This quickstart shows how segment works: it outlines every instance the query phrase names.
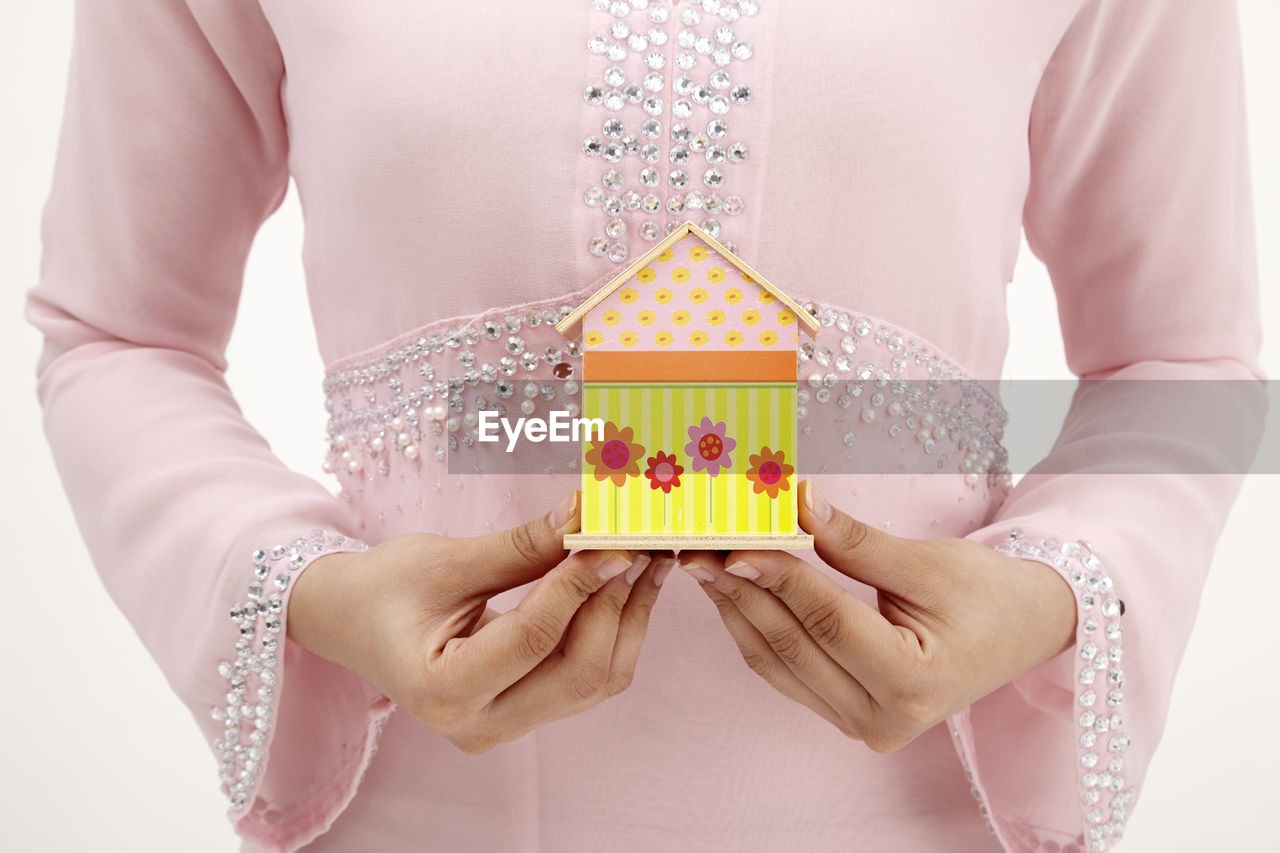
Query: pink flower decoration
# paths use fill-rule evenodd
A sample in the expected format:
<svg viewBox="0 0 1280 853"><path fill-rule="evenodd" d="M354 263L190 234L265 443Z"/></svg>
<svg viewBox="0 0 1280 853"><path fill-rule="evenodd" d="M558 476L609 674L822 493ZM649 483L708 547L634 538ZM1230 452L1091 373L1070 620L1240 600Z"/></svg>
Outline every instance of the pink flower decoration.
<svg viewBox="0 0 1280 853"><path fill-rule="evenodd" d="M709 417L703 416L700 425L688 427L688 433L691 440L684 448L691 461L691 471L704 471L711 477L717 476L721 470L729 468L732 463L730 453L736 446L736 440L726 436L727 425L723 421L713 424Z"/></svg>

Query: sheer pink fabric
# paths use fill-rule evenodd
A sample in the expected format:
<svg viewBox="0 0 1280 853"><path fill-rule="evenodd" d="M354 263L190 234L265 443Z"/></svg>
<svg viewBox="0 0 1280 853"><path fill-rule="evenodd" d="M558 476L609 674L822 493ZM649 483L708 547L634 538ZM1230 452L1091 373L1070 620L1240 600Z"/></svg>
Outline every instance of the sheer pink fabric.
<svg viewBox="0 0 1280 853"><path fill-rule="evenodd" d="M678 574L663 592L633 687L619 698L473 758L391 708L365 681L284 641L289 583L315 555L416 529L463 536L512 525L549 508L560 479L449 475L424 438L420 458L348 466L335 445L343 497L283 467L241 415L222 377L249 243L295 178L307 221L304 256L317 340L331 378L473 321L568 304L619 267L587 249L609 218L582 200L608 166L582 149L609 114L582 96L612 62L586 47L615 17L587 0L481 6L438 2L98 0L79 4L64 128L44 224L45 258L27 313L46 338L38 385L55 459L100 575L213 745L247 849L694 850L1061 850L1108 849L1119 835L1155 748L1213 544L1238 486L1238 477L1091 476L1105 469L1108 423L1078 417L1053 451L1069 472L1027 476L1007 495L996 477L818 474L835 504L900 536L961 536L1048 562L1077 583L1081 599L1079 646L996 692L894 755L877 756L766 686L747 669L703 594ZM723 217L723 238L781 288L832 309L823 334L838 348L842 312L873 319L862 353L890 370L894 329L971 377L999 377L1008 337L1004 300L1022 227L1052 273L1069 362L1080 377L1247 378L1258 375L1259 326L1236 16L1232 3L1084 2L848 5L766 0L734 24L753 55L731 67L752 98L726 118L750 154L724 171L743 212ZM696 6L709 21L685 26L679 2L664 26L646 18L660 3L635 2L622 18L664 30L671 62L683 27L710 34L714 1ZM645 250L638 224L684 217L626 211L630 256ZM335 415L364 404L360 388L325 387ZM558 345L547 326L524 324L526 348ZM633 80L645 73L643 49L618 62ZM454 364L448 347L421 362Z"/></svg>

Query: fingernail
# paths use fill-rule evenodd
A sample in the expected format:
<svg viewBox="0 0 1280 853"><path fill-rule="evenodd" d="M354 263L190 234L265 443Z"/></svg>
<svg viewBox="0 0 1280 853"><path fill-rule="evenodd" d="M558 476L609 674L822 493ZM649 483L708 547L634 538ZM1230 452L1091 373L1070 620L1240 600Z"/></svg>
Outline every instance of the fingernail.
<svg viewBox="0 0 1280 853"><path fill-rule="evenodd" d="M676 560L668 558L659 561L653 573L653 580L655 585L660 587L671 570L676 564Z"/></svg>
<svg viewBox="0 0 1280 853"><path fill-rule="evenodd" d="M548 522L552 530L559 531L566 526L575 513L578 500L578 493L576 490L561 501L548 516Z"/></svg>
<svg viewBox="0 0 1280 853"><path fill-rule="evenodd" d="M607 581L629 569L632 565L632 561L629 557L619 554L614 554L603 563L599 568L599 575L602 580Z"/></svg>
<svg viewBox="0 0 1280 853"><path fill-rule="evenodd" d="M680 567L693 577L700 582L709 582L714 581L714 575L709 571L703 568L696 563L685 563L681 560Z"/></svg>
<svg viewBox="0 0 1280 853"><path fill-rule="evenodd" d="M829 521L832 513L832 508L827 500L810 480L807 484L805 495L805 504L809 513L822 522Z"/></svg>
<svg viewBox="0 0 1280 853"><path fill-rule="evenodd" d="M633 584L651 560L651 556L642 552L636 556L626 573L625 579L628 584Z"/></svg>
<svg viewBox="0 0 1280 853"><path fill-rule="evenodd" d="M759 570L743 561L738 561L726 567L726 572L749 580L758 579L761 575Z"/></svg>

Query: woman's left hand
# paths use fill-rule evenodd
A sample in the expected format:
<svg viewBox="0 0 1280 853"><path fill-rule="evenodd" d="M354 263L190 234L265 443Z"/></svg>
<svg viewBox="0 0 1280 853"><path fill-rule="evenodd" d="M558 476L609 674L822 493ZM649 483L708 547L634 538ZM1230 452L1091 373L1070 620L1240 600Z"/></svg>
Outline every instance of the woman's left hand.
<svg viewBox="0 0 1280 853"><path fill-rule="evenodd" d="M979 544L961 539L912 540L889 535L835 510L808 480L800 484L800 526L815 537L816 552L829 566L878 590L878 611L803 560L782 551L690 552L679 559L711 598L749 666L782 693L812 709L845 733L879 752L894 752L937 723L1026 671L1058 655L1074 643L1077 614L1074 592L1059 574L1042 563L1005 556Z"/></svg>

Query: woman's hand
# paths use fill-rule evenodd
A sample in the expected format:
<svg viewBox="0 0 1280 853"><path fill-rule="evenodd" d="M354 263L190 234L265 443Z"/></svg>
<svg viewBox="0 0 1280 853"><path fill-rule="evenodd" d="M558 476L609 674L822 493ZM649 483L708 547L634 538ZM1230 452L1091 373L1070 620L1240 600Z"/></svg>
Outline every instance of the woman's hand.
<svg viewBox="0 0 1280 853"><path fill-rule="evenodd" d="M808 481L801 484L800 525L815 537L816 552L831 567L878 590L878 611L802 560L783 551L681 554L680 561L714 602L749 666L778 690L820 714L848 736L861 740L876 752L896 751L933 725L1073 645L1076 625L1075 597L1067 581L1043 563L1004 556L982 545L959 539L914 540L894 537L837 512Z"/></svg>
<svg viewBox="0 0 1280 853"><path fill-rule="evenodd" d="M288 639L361 675L393 701L468 753L478 754L552 720L583 711L630 685L659 586L675 560L622 551L581 552L570 557L563 548L562 535L579 529L578 498L576 491L548 516L510 530L468 540L416 534L398 537L359 553L337 553L318 558L298 577L287 613ZM517 607L501 615L486 605L489 597L538 579Z"/></svg>

